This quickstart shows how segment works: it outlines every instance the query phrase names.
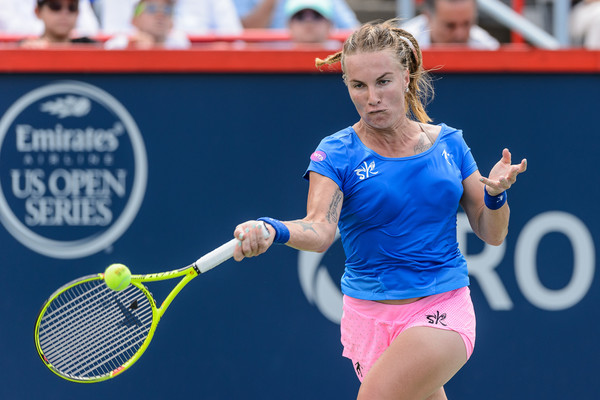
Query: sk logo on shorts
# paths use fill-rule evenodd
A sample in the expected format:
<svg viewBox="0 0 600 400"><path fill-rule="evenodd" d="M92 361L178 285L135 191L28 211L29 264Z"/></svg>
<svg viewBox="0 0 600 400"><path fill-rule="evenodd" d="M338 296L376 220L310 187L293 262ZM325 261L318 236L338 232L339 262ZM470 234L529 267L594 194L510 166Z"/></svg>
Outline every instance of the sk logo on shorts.
<svg viewBox="0 0 600 400"><path fill-rule="evenodd" d="M439 324L443 326L447 326L447 324L443 322L446 318L447 317L446 313L440 314L440 312L436 310L436 314L426 316L427 319L430 324Z"/></svg>

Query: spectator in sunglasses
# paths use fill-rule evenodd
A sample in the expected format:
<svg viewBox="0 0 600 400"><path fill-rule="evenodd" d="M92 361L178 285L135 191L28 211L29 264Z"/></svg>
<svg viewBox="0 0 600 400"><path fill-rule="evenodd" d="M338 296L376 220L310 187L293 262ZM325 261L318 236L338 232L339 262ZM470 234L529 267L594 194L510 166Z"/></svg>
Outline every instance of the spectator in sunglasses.
<svg viewBox="0 0 600 400"><path fill-rule="evenodd" d="M141 0L135 6L133 14L132 23L135 30L131 35L121 34L116 35L105 43L105 49L119 49L130 48L145 49L156 48L179 49L189 48L191 43L186 34L180 31L173 29L173 16L175 0Z"/></svg>
<svg viewBox="0 0 600 400"><path fill-rule="evenodd" d="M330 35L333 28L333 24L331 20L333 12L332 4L330 0L288 0L285 6L285 10L288 21L288 27L291 39L294 43L301 44L328 44ZM337 47L341 47L341 43L337 43Z"/></svg>
<svg viewBox="0 0 600 400"><path fill-rule="evenodd" d="M44 23L44 31L40 37L31 39L26 39L20 42L21 47L34 48L45 48L58 45L69 45L75 43L95 43L95 41L86 37L73 37L73 33L76 25L79 14L79 0L37 0L37 4L35 8L35 15Z"/></svg>
<svg viewBox="0 0 600 400"><path fill-rule="evenodd" d="M26 37L30 37L41 36L44 31L44 22L37 18L34 11L38 2L37 0L0 0L0 32L4 34ZM79 0L79 11L76 26L73 31L75 35L93 37L99 33L99 23L95 15L89 0Z"/></svg>

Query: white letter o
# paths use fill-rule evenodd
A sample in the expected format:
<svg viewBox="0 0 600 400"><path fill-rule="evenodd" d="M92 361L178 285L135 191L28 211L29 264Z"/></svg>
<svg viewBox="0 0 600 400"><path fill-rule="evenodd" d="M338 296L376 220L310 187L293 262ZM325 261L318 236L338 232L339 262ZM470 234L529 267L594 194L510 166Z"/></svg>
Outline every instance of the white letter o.
<svg viewBox="0 0 600 400"><path fill-rule="evenodd" d="M530 220L520 233L515 250L515 271L517 282L523 294L533 305L546 310L562 310L574 306L586 295L592 283L595 270L595 247L590 233L586 226L576 217L564 212L553 211L541 214ZM545 287L539 279L537 272L536 258L539 242L548 232L556 232L563 233L569 240L573 248L573 273L570 281L564 288L557 290L552 290Z"/></svg>

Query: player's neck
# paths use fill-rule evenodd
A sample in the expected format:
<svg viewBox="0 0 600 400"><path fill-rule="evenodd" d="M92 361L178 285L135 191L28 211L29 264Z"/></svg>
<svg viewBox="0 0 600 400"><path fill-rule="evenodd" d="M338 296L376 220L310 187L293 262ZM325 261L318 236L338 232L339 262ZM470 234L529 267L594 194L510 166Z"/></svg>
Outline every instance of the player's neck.
<svg viewBox="0 0 600 400"><path fill-rule="evenodd" d="M401 157L413 154L415 141L420 136L422 131L417 123L406 118L397 124L389 128L381 129L371 126L362 120L356 123L353 127L358 136L365 145L379 154L385 157Z"/></svg>

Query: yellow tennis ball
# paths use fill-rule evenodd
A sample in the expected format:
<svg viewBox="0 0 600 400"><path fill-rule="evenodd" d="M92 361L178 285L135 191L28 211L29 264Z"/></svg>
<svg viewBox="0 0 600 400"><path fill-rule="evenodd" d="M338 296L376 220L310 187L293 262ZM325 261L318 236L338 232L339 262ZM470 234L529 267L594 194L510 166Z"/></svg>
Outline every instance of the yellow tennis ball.
<svg viewBox="0 0 600 400"><path fill-rule="evenodd" d="M110 265L104 272L104 280L106 284L109 288L113 290L118 291L122 290L128 287L131 281L131 273L127 266L119 263L115 263Z"/></svg>

